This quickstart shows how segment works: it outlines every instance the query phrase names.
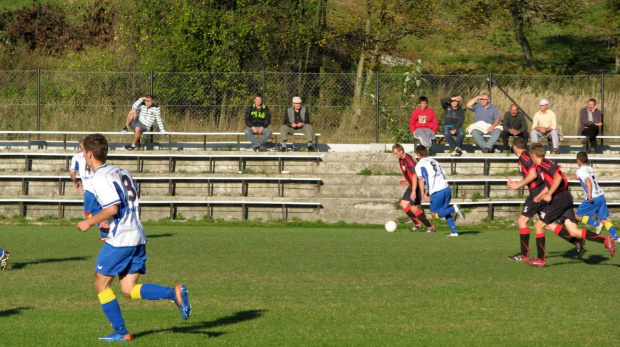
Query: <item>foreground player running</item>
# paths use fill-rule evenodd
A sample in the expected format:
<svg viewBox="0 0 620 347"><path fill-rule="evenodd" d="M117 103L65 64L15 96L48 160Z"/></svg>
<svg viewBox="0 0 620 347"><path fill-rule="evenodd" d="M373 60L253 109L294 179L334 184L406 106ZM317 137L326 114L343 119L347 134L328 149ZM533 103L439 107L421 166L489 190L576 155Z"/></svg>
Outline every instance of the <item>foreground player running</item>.
<svg viewBox="0 0 620 347"><path fill-rule="evenodd" d="M419 161L415 168L415 172L418 177L418 184L424 201L428 200L430 195L430 206L431 216L436 219L444 217L451 231L449 235L454 237L459 236L457 231L452 213L457 213L461 218L465 218L465 213L455 204L449 207L451 200L451 192L448 184L445 178L445 172L439 163L434 159L428 157L428 151L425 146L421 145L414 148ZM425 182L428 195L425 192Z"/></svg>
<svg viewBox="0 0 620 347"><path fill-rule="evenodd" d="M80 187L83 191L83 202L84 214L86 218L90 218L100 212L101 208L94 194L93 194L91 181L92 177L92 171L86 164L84 156L84 137L79 140L79 145L80 153L79 153L72 157L69 171L70 177L75 186L79 191ZM100 241L104 242L107 237L107 232L99 228L100 234L99 242ZM76 172L79 173L80 180L77 180Z"/></svg>
<svg viewBox="0 0 620 347"><path fill-rule="evenodd" d="M9 252L1 248L0 249L0 268L1 270L5 270L7 266L10 256Z"/></svg>
<svg viewBox="0 0 620 347"><path fill-rule="evenodd" d="M399 165L404 178L399 179L399 184L402 188L408 182L408 187L400 201L400 205L406 214L412 221L414 223L414 227L409 230L413 232L423 228L423 225L427 227L426 233L427 232L431 233L436 231L436 228L429 222L420 206L420 199L421 195L415 170L416 163L413 157L405 152L403 146L399 144L394 144L392 150L395 157L399 160Z"/></svg>
<svg viewBox="0 0 620 347"><path fill-rule="evenodd" d="M575 179L579 179L580 183L586 194L586 198L575 211L576 219L587 225L595 226L598 235L604 226L609 232L612 237L618 242L618 235L614 226L609 219L609 212L604 194L604 192L599 185L596 173L593 168L589 165L588 153L582 151L578 153L576 158L579 168L574 176L570 178ZM598 220L595 220L595 215Z"/></svg>
<svg viewBox="0 0 620 347"><path fill-rule="evenodd" d="M546 263L545 236L544 229L550 230L576 247L581 244L579 256L581 258L583 254L583 238L604 244L613 258L615 250L613 239L609 245L609 240L586 229L578 230L573 209L573 199L568 187L568 181L565 174L561 171L561 167L545 157L546 152L542 144L536 143L531 145L531 155L534 162L537 166L537 170L543 179L546 188L536 196L534 201L547 201L547 205L539 213L539 219L534 225L536 233L537 257L523 261L530 266L544 267Z"/></svg>
<svg viewBox="0 0 620 347"><path fill-rule="evenodd" d="M100 213L77 224L77 229L85 231L97 223L107 222L110 228L109 235L97 258L94 286L104 313L114 329L113 333L98 339L104 341L131 341L132 337L126 328L119 304L110 286L116 276L119 277L121 291L127 297L134 299L159 300L168 299L176 303L184 320L190 316L191 310L186 286L181 284L174 288L151 284L137 284L139 276L146 272L146 238L139 217L139 195L136 183L129 172L124 169L107 165L108 143L102 134L93 134L86 137L84 141L86 163L93 171L92 185L94 193L103 209Z"/></svg>

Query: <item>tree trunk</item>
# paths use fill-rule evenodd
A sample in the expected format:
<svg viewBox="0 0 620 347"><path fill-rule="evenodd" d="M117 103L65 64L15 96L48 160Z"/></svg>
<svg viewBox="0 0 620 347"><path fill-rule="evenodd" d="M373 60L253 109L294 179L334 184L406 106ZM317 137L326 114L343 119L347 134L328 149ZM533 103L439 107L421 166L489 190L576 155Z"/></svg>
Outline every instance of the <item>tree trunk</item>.
<svg viewBox="0 0 620 347"><path fill-rule="evenodd" d="M511 14L512 14L516 40L521 47L524 55L525 61L527 66L530 67L534 65L534 60L531 48L529 43L524 33L524 28L525 20L523 10L524 6L523 1L513 1L510 5L510 10Z"/></svg>
<svg viewBox="0 0 620 347"><path fill-rule="evenodd" d="M362 93L364 82L364 65L366 58L367 41L370 36L371 26L371 5L369 0L367 3L367 15L365 29L364 43L361 48L360 52L356 71L355 86L354 91L353 104L354 114L359 117L363 111L361 109L362 105Z"/></svg>

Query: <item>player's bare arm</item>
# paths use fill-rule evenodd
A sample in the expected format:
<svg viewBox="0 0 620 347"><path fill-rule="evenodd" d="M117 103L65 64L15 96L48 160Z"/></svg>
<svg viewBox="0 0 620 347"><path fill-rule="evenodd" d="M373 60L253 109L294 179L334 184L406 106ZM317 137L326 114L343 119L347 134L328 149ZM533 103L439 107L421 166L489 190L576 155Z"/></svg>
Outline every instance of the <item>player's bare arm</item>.
<svg viewBox="0 0 620 347"><path fill-rule="evenodd" d="M515 181L507 177L507 185L511 190L515 190L527 185L528 184L535 180L537 176L537 174L536 170L530 170L530 171L527 176L523 179L519 181Z"/></svg>
<svg viewBox="0 0 620 347"><path fill-rule="evenodd" d="M92 217L81 221L77 224L76 228L81 231L86 231L92 226L107 220L118 213L118 205L113 205L104 209L100 212Z"/></svg>
<svg viewBox="0 0 620 347"><path fill-rule="evenodd" d="M551 186L548 190L543 199L548 202L552 200L552 196L557 189L561 183L563 179L562 177L563 176L558 173L556 173L555 177L554 175L554 180Z"/></svg>
<svg viewBox="0 0 620 347"><path fill-rule="evenodd" d="M588 201L592 202L592 184L590 179L587 179L585 182L585 183L587 190L588 194L587 199Z"/></svg>

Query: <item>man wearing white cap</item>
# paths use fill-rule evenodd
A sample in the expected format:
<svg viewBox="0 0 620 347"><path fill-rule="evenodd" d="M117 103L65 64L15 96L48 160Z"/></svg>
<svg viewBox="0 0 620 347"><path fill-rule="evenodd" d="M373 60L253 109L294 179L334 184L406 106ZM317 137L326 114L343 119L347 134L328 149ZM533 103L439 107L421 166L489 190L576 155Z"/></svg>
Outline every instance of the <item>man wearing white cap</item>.
<svg viewBox="0 0 620 347"><path fill-rule="evenodd" d="M306 107L302 105L302 99L296 95L292 100L292 106L288 108L285 114L283 124L280 129L282 144L280 151L286 151L286 143L289 135L298 132L304 133L308 142L308 151L310 152L315 150L313 145L314 131L310 121L309 113Z"/></svg>
<svg viewBox="0 0 620 347"><path fill-rule="evenodd" d="M555 113L549 109L549 101L546 99L542 99L539 104L540 110L534 115L532 123L531 141L532 143L537 143L539 137L547 137L552 139L553 153L555 154L559 154L559 139L557 119Z"/></svg>

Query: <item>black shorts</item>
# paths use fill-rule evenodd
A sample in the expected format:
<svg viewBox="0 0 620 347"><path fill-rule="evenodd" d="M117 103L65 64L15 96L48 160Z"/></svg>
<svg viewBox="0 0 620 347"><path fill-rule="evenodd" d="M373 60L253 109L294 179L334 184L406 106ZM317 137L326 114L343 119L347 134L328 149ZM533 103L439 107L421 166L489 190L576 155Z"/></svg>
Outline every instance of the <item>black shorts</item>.
<svg viewBox="0 0 620 347"><path fill-rule="evenodd" d="M565 191L559 193L555 195L551 201L547 203L543 210L539 212L539 218L547 225L558 221L562 224L565 219L575 220L573 205L573 199L570 191Z"/></svg>
<svg viewBox="0 0 620 347"><path fill-rule="evenodd" d="M405 192L402 197L401 200L409 201L410 203L410 205L420 205L421 203L421 193L419 187L416 188L416 199L412 201L410 196L412 191L410 186Z"/></svg>
<svg viewBox="0 0 620 347"><path fill-rule="evenodd" d="M547 204L547 202L543 200L539 202L534 202L534 198L537 194L538 193L534 194L530 194L526 200L523 206L522 215L531 219L535 215L543 210Z"/></svg>

